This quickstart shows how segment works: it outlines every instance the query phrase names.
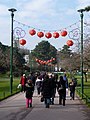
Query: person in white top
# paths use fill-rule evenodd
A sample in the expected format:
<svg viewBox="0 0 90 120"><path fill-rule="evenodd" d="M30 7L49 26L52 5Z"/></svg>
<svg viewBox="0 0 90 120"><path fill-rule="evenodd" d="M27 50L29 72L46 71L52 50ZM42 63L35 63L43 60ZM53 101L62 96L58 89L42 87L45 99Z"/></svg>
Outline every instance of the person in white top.
<svg viewBox="0 0 90 120"><path fill-rule="evenodd" d="M42 84L42 79L39 75L36 80L36 84L37 92L38 98L40 96Z"/></svg>

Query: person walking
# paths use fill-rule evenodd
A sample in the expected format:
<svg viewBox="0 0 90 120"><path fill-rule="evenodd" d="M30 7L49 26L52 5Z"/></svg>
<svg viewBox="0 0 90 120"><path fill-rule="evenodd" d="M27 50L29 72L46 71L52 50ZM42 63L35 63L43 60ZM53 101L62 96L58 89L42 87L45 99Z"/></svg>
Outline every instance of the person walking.
<svg viewBox="0 0 90 120"><path fill-rule="evenodd" d="M42 79L39 75L36 80L36 85L38 97L40 96L42 84Z"/></svg>
<svg viewBox="0 0 90 120"><path fill-rule="evenodd" d="M26 101L26 108L32 107L32 99L34 88L34 84L33 86L32 80L28 80L26 84L25 85L26 89L25 93ZM30 106L29 107L29 105L30 105Z"/></svg>
<svg viewBox="0 0 90 120"><path fill-rule="evenodd" d="M76 86L73 79L72 79L70 83L69 82L70 94L70 98L71 96L70 100L74 100L75 94L75 88Z"/></svg>
<svg viewBox="0 0 90 120"><path fill-rule="evenodd" d="M68 90L68 79L66 73L63 75L63 80L65 81L66 91L69 91ZM65 100L66 98L66 92L65 93Z"/></svg>
<svg viewBox="0 0 90 120"><path fill-rule="evenodd" d="M65 106L65 102L66 92L66 83L63 79L63 76L60 76L60 79L58 83L57 84L57 89L59 96L59 104L62 105L63 104L63 106ZM62 103L62 102L63 102L63 103Z"/></svg>
<svg viewBox="0 0 90 120"><path fill-rule="evenodd" d="M49 79L51 83L50 82L51 86L51 104L54 105L54 101L56 90L56 83L54 74L49 74Z"/></svg>
<svg viewBox="0 0 90 120"><path fill-rule="evenodd" d="M25 74L23 74L20 79L21 88L21 92L23 92L24 91L25 93L25 86L27 79Z"/></svg>
<svg viewBox="0 0 90 120"><path fill-rule="evenodd" d="M46 109L47 108L51 107L50 106L50 102L51 94L51 83L49 79L49 75L48 77L47 73L44 77L44 79L42 83L42 93L44 100Z"/></svg>

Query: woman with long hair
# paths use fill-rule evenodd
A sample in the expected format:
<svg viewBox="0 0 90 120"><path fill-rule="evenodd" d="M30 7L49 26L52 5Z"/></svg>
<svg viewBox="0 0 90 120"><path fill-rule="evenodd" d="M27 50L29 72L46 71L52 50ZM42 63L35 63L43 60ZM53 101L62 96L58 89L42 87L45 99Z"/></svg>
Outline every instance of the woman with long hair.
<svg viewBox="0 0 90 120"><path fill-rule="evenodd" d="M63 79L63 76L60 76L60 79L57 85L57 89L59 96L59 103L60 105L63 104L63 106L65 106L65 102L66 92L66 83ZM63 102L64 103L62 103L62 102Z"/></svg>

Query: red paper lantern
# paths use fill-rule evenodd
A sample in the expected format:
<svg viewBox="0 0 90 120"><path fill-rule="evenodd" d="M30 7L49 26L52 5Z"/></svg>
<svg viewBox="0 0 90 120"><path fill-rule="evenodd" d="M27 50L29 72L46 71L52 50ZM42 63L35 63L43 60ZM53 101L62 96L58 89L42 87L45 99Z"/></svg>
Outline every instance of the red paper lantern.
<svg viewBox="0 0 90 120"><path fill-rule="evenodd" d="M22 39L18 42L22 45L25 45L26 44L26 40L24 39Z"/></svg>
<svg viewBox="0 0 90 120"><path fill-rule="evenodd" d="M47 60L46 62L48 65L49 61L49 60Z"/></svg>
<svg viewBox="0 0 90 120"><path fill-rule="evenodd" d="M61 36L65 37L67 35L67 31L66 30L62 30L64 31L61 31Z"/></svg>
<svg viewBox="0 0 90 120"><path fill-rule="evenodd" d="M54 38L58 38L59 37L59 33L58 32L54 32L53 35Z"/></svg>
<svg viewBox="0 0 90 120"><path fill-rule="evenodd" d="M68 40L67 43L68 46L72 46L73 45L73 41L72 40Z"/></svg>
<svg viewBox="0 0 90 120"><path fill-rule="evenodd" d="M47 64L47 61L44 61L44 64Z"/></svg>
<svg viewBox="0 0 90 120"><path fill-rule="evenodd" d="M49 32L45 34L45 37L49 39L50 38L52 37L52 34Z"/></svg>
<svg viewBox="0 0 90 120"><path fill-rule="evenodd" d="M52 59L50 59L49 62L52 62Z"/></svg>
<svg viewBox="0 0 90 120"><path fill-rule="evenodd" d="M43 38L44 34L43 32L39 32L38 31L37 36L41 38L42 36Z"/></svg>
<svg viewBox="0 0 90 120"><path fill-rule="evenodd" d="M53 61L55 61L55 58L52 58Z"/></svg>
<svg viewBox="0 0 90 120"><path fill-rule="evenodd" d="M41 63L41 60L38 60L39 63Z"/></svg>
<svg viewBox="0 0 90 120"><path fill-rule="evenodd" d="M46 64L46 61L43 61L43 64Z"/></svg>
<svg viewBox="0 0 90 120"><path fill-rule="evenodd" d="M39 61L36 57L36 62L38 62Z"/></svg>
<svg viewBox="0 0 90 120"><path fill-rule="evenodd" d="M29 34L33 36L34 35L36 34L36 31L33 29L29 31Z"/></svg>
<svg viewBox="0 0 90 120"><path fill-rule="evenodd" d="M41 59L40 64L43 64L43 61Z"/></svg>

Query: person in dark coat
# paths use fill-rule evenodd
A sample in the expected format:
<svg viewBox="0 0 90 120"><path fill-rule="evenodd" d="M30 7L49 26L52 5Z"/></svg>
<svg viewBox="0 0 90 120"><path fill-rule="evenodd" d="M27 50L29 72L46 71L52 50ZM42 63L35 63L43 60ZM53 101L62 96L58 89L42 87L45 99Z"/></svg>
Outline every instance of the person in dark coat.
<svg viewBox="0 0 90 120"><path fill-rule="evenodd" d="M50 76L46 75L45 74L44 79L42 83L42 94L44 98L45 106L47 108L49 108L50 104L51 92L51 83L49 79L49 77Z"/></svg>
<svg viewBox="0 0 90 120"><path fill-rule="evenodd" d="M33 86L32 80L28 80L26 84L25 83L26 91L26 107L28 108L30 104L30 107L32 107L32 99L34 88L34 84Z"/></svg>
<svg viewBox="0 0 90 120"><path fill-rule="evenodd" d="M66 83L63 79L63 76L60 76L60 79L58 83L57 84L57 89L59 96L59 102L60 106L62 103L64 107L65 106L65 102L66 92ZM63 104L62 102L63 100Z"/></svg>
<svg viewBox="0 0 90 120"><path fill-rule="evenodd" d="M66 85L66 89L68 89L68 79L66 73L63 75L63 80L64 80ZM66 96L65 94L65 98L66 100ZM66 92L65 93L66 95Z"/></svg>
<svg viewBox="0 0 90 120"><path fill-rule="evenodd" d="M76 86L74 80L72 79L73 80L69 83L70 93L70 98L71 96L70 100L74 99L72 100L74 100L75 92L75 88Z"/></svg>
<svg viewBox="0 0 90 120"><path fill-rule="evenodd" d="M50 82L51 86L51 104L53 105L54 104L54 100L56 91L56 83L54 74L49 74L49 78L51 83Z"/></svg>

